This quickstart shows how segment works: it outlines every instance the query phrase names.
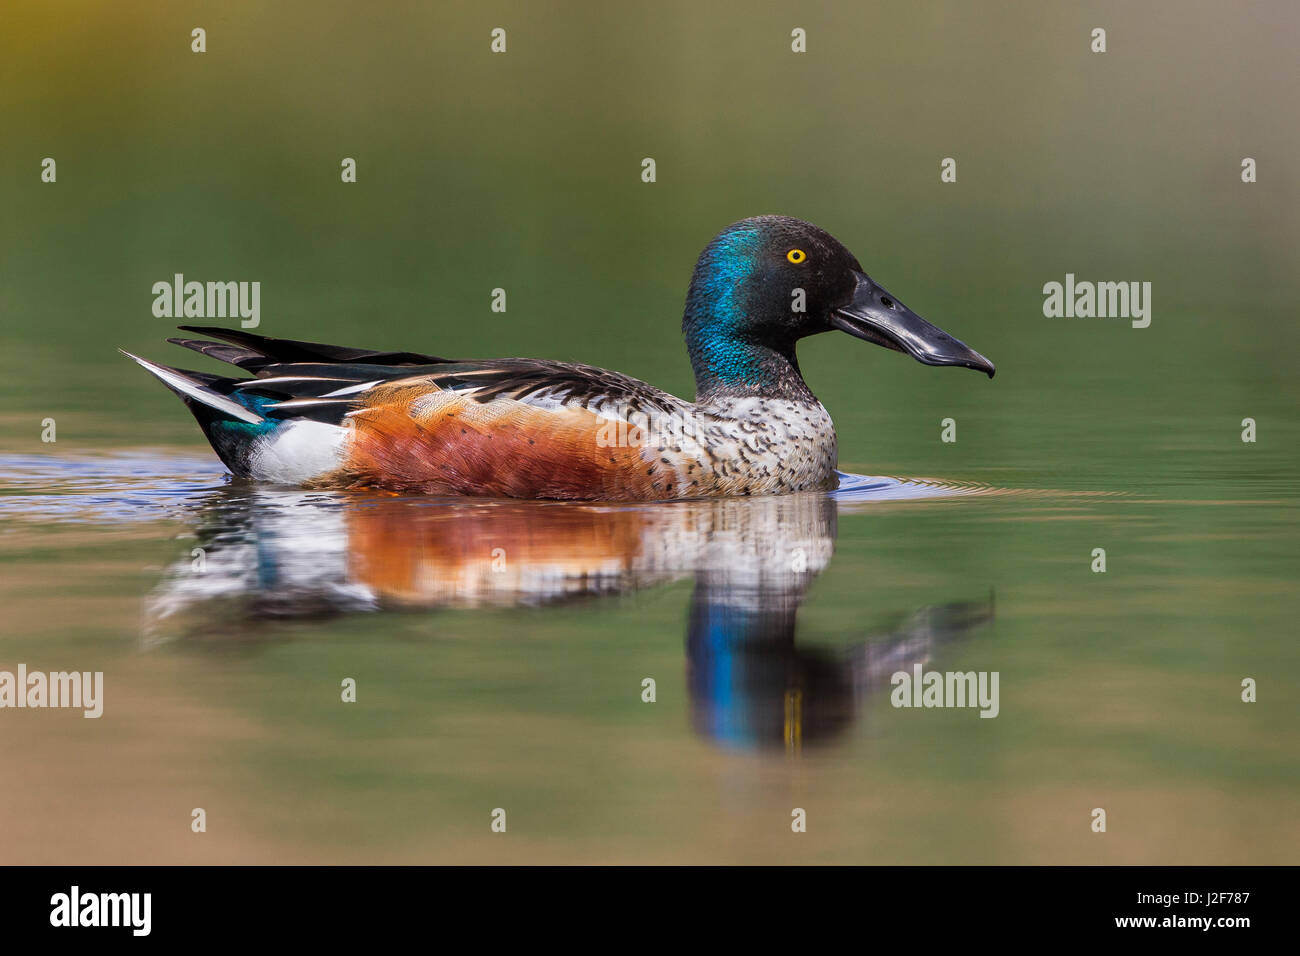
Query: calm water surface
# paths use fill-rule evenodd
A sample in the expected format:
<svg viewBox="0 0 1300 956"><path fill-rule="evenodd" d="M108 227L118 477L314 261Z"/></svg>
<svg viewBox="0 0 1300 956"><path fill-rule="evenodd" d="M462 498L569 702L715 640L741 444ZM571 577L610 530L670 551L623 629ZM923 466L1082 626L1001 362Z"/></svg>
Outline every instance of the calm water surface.
<svg viewBox="0 0 1300 956"><path fill-rule="evenodd" d="M1070 492L847 476L836 494L643 505L486 502L294 491L231 481L209 456L131 450L85 457L7 456L0 514L7 629L0 664L105 671L105 716L93 722L74 712L9 711L2 751L10 782L3 792L8 860L349 861L1284 861L1295 834L1295 715L1275 700L1297 676L1293 621L1294 500L1173 500L1140 493ZM890 674L922 668L1000 673L999 713L892 708ZM1092 807L1105 806L1122 839L1099 839L1087 826ZM809 832L795 841L788 826L793 807L809 812ZM1241 676L1260 680L1260 704L1238 701ZM189 833L190 810L207 810L209 833ZM1091 573L1091 548L1107 547L1108 573ZM505 807L509 833L490 834L489 814ZM356 680L357 703L340 701L342 680ZM642 701L643 679L654 679L656 702Z"/></svg>

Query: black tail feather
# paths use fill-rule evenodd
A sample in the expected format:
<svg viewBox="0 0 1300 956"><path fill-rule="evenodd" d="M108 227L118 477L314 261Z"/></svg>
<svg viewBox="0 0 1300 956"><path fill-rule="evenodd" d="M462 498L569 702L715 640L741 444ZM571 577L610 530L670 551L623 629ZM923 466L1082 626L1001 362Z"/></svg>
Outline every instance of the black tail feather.
<svg viewBox="0 0 1300 956"><path fill-rule="evenodd" d="M202 340L171 337L165 341L195 351L212 358L254 372L271 361L259 352L233 345Z"/></svg>
<svg viewBox="0 0 1300 956"><path fill-rule="evenodd" d="M263 364L311 362L338 363L361 363L392 366L427 365L446 363L451 360L420 353L370 350L262 336L241 330L215 327L177 326L180 330L206 335L242 347L234 364L252 369L257 356L265 357ZM195 348L188 340L175 343ZM212 357L220 357L214 351Z"/></svg>

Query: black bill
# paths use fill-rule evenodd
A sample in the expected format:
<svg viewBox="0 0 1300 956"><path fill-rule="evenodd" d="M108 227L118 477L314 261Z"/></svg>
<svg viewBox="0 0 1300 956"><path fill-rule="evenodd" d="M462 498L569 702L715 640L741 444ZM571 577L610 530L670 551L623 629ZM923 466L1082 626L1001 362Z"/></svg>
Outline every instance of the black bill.
<svg viewBox="0 0 1300 956"><path fill-rule="evenodd" d="M909 354L921 363L934 366L962 366L987 373L991 379L995 373L995 365L982 355L914 313L863 273L855 273L857 282L851 301L846 305L832 311L830 321L834 327L866 341Z"/></svg>

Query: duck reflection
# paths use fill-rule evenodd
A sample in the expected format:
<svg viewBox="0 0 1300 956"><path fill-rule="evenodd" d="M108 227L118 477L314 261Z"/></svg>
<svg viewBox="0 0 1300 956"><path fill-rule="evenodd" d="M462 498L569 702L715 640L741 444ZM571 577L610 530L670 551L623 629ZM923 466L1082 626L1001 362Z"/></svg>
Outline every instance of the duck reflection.
<svg viewBox="0 0 1300 956"><path fill-rule="evenodd" d="M851 723L865 698L888 685L892 673L931 661L943 645L963 637L994 617L991 601L947 604L919 610L889 634L860 636L835 649L796 642L797 614L811 583L832 559L838 502L823 494L628 505L430 500L279 491L232 486L204 500L198 508L197 546L172 566L147 602L146 639L258 640L274 633L268 622L379 610L535 606L629 592L692 576L694 581L685 641L692 726L698 733L729 747L795 749L833 738Z"/></svg>

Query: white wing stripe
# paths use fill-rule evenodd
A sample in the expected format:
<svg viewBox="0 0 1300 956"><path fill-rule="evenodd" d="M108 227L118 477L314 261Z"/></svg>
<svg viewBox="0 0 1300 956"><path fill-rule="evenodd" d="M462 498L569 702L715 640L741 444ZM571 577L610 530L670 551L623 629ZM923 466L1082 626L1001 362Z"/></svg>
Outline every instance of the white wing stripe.
<svg viewBox="0 0 1300 956"><path fill-rule="evenodd" d="M355 394L368 390L378 385L382 384L383 380L377 380L369 382L345 387L323 394L322 398L334 397Z"/></svg>

